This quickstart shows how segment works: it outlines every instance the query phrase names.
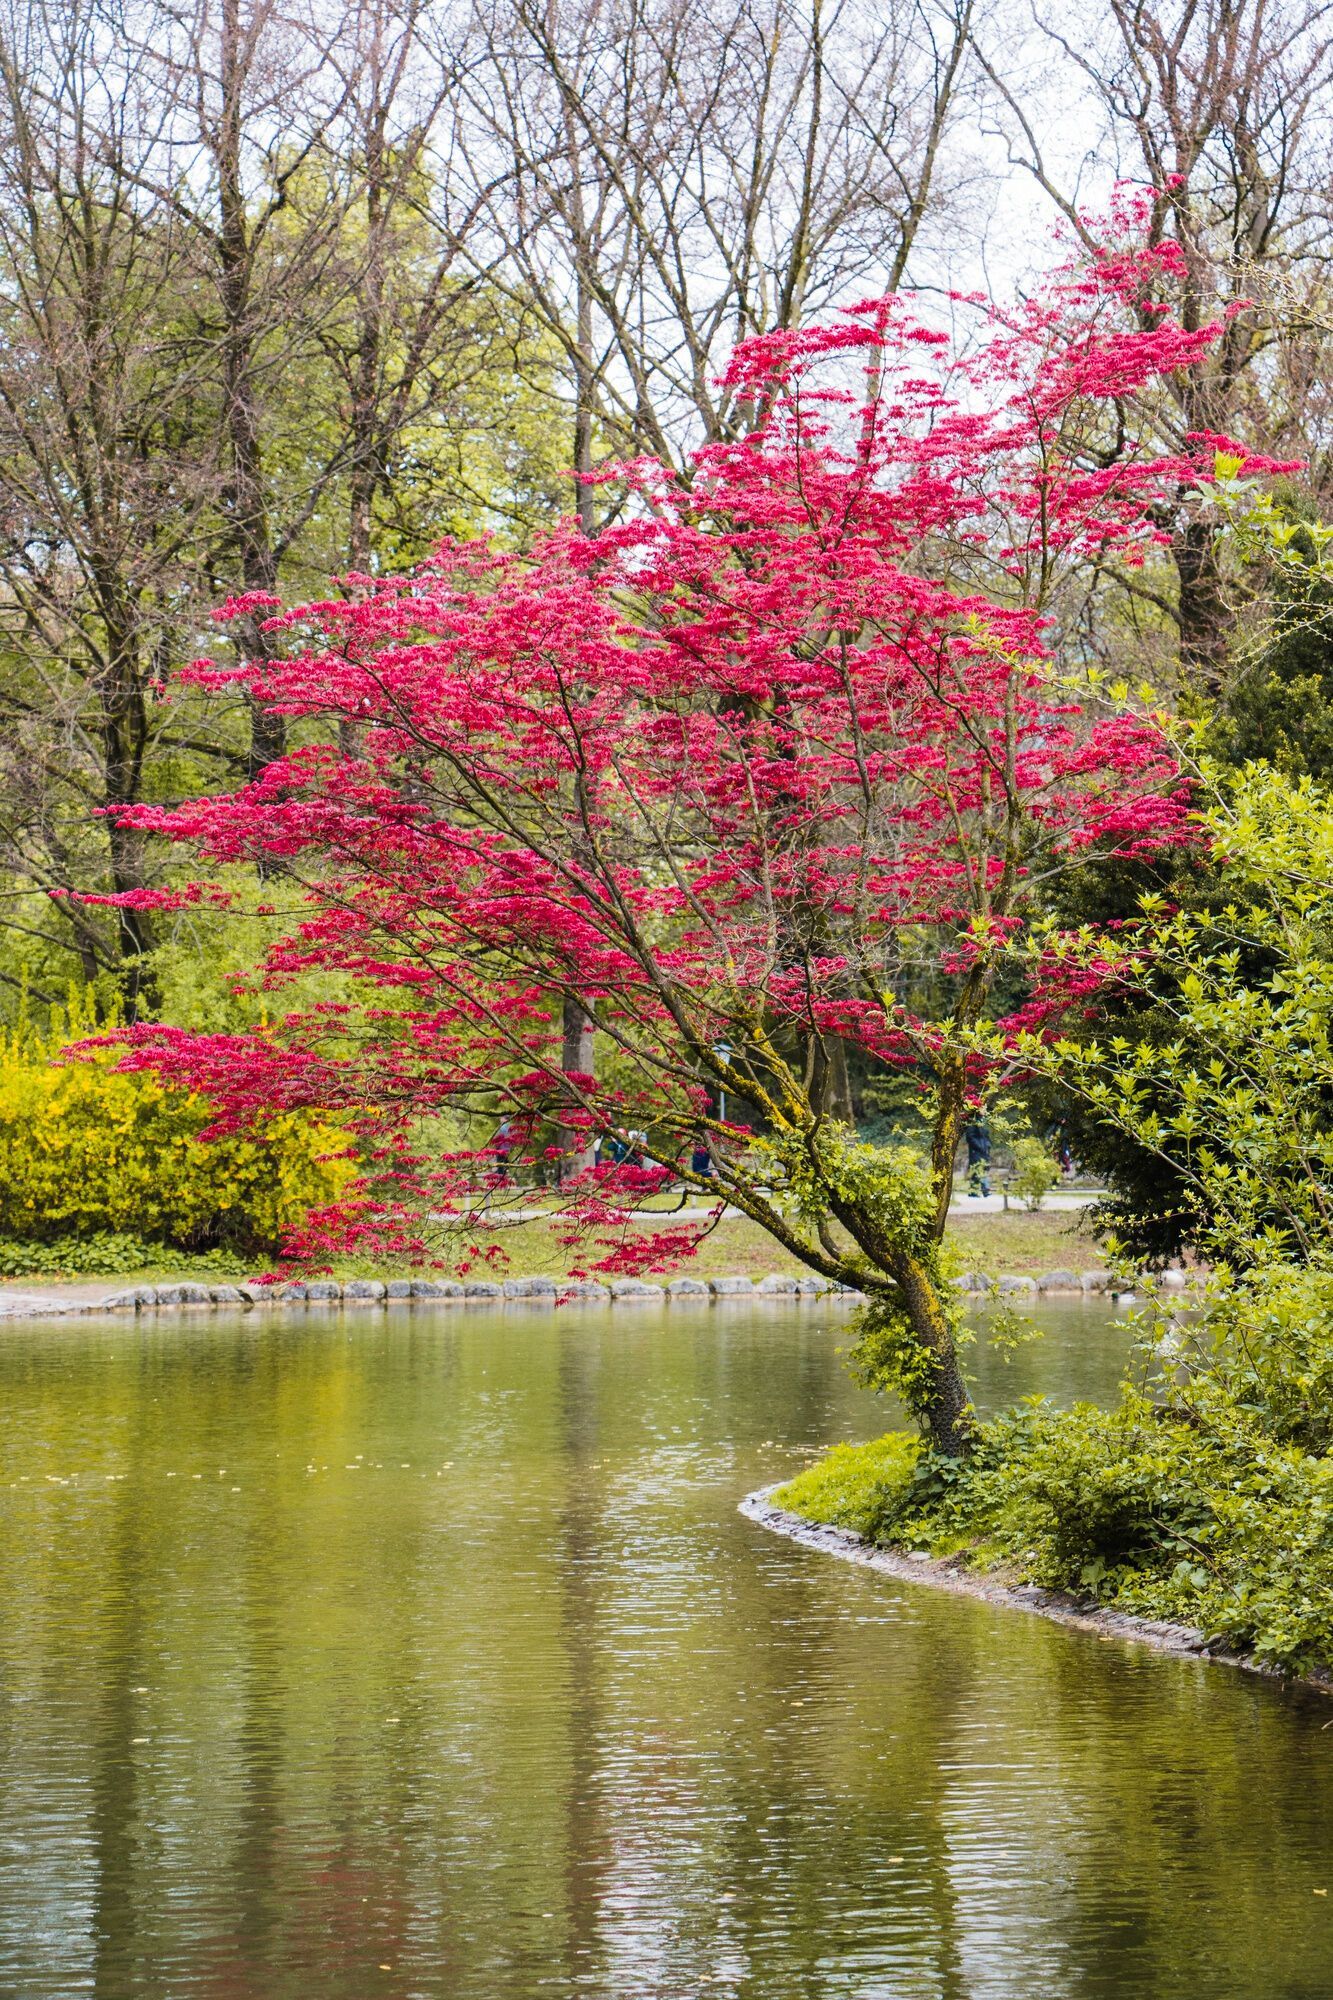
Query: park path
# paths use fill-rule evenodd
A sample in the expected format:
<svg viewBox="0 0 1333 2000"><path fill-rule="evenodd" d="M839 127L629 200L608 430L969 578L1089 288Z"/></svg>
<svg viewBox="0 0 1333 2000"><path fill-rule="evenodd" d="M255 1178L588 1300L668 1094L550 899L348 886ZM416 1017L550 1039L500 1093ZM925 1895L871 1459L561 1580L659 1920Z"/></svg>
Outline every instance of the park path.
<svg viewBox="0 0 1333 2000"><path fill-rule="evenodd" d="M1015 1213L1024 1213L1024 1204L1015 1197L995 1193L985 1196L972 1196L956 1191L950 1206L952 1215ZM1041 1212L1079 1212L1101 1199L1102 1189L1052 1191L1041 1203ZM678 1222L711 1219L715 1211L711 1206L697 1206L637 1211L629 1219L641 1222ZM494 1226L514 1225L549 1218L554 1211L549 1208L517 1206L491 1209L489 1219ZM741 1218L743 1211L730 1206L724 1210L724 1216Z"/></svg>
<svg viewBox="0 0 1333 2000"><path fill-rule="evenodd" d="M114 1279L74 1282L30 1280L18 1282L0 1282L0 1319L40 1317L97 1310L107 1299L126 1288L134 1280L121 1277Z"/></svg>

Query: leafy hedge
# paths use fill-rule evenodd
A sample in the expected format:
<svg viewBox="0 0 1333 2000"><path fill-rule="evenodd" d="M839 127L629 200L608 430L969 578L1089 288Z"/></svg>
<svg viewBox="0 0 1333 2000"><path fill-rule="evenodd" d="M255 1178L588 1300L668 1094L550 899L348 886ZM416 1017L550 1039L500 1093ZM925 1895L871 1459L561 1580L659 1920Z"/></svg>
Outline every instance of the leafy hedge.
<svg viewBox="0 0 1333 2000"><path fill-rule="evenodd" d="M243 1253L273 1251L312 1205L329 1200L350 1173L347 1162L336 1157L339 1136L294 1116L277 1118L262 1140L227 1138L205 1142L198 1137L211 1121L209 1105L191 1093L169 1090L145 1073L120 1074L113 1053L61 1060L62 1048L97 1025L76 1000L43 1034L24 1024L0 1038L0 1237L11 1239L9 1263L17 1261L16 1243L66 1246L65 1269L74 1243L100 1237L129 1237L192 1252L223 1248Z"/></svg>
<svg viewBox="0 0 1333 2000"><path fill-rule="evenodd" d="M222 1278L244 1275L250 1261L241 1250L224 1246L185 1252L120 1232L98 1231L88 1235L69 1234L44 1241L0 1237L0 1278L49 1277L107 1277L144 1272L169 1256L174 1274Z"/></svg>

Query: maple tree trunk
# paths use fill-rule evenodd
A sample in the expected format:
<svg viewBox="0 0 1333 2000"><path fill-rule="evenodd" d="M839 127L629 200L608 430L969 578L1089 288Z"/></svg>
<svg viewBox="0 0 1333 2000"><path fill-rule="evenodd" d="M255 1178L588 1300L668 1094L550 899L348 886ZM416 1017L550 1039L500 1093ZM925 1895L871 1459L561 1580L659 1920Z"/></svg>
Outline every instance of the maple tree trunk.
<svg viewBox="0 0 1333 2000"><path fill-rule="evenodd" d="M919 1342L930 1358L932 1381L918 1409L928 1428L934 1450L953 1459L966 1456L972 1447L975 1425L971 1404L961 1370L952 1328L929 1274L913 1258L904 1259L894 1273L907 1312Z"/></svg>
<svg viewBox="0 0 1333 2000"><path fill-rule="evenodd" d="M905 1306L920 1344L930 1358L932 1381L919 1411L928 1427L934 1449L949 1457L967 1456L974 1436L974 1417L959 1362L953 1329L932 1275L909 1257L895 1271ZM956 1055L944 1065L939 1081L939 1100L932 1142L932 1176L935 1191L934 1240L942 1243L946 1231L954 1177L954 1161L965 1116L967 1074L962 1059ZM985 988L985 981L974 975L968 994L960 1004L960 1014L975 1019Z"/></svg>

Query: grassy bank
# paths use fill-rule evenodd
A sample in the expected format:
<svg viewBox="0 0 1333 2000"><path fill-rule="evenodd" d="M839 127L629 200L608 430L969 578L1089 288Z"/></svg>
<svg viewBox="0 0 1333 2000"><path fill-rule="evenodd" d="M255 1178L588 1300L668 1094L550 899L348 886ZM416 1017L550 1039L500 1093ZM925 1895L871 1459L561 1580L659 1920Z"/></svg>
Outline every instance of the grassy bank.
<svg viewBox="0 0 1333 2000"><path fill-rule="evenodd" d="M962 1267L1004 1275L1031 1275L1064 1267L1078 1271L1104 1268L1104 1255L1078 1213L1016 1211L996 1214L962 1214L950 1223L950 1235ZM159 1246L142 1245L137 1260L129 1238L106 1239L108 1256L85 1255L74 1262L61 1261L59 1251L25 1245L24 1269L6 1271L6 1281L22 1289L46 1278L119 1277L149 1283L187 1275L214 1279L241 1276L258 1268L255 1262L216 1253L204 1258L176 1257ZM668 1261L659 1275L708 1278L735 1275L759 1278L771 1272L806 1275L806 1267L783 1251L761 1228L740 1216L727 1216L716 1225L693 1256ZM472 1276L565 1278L597 1254L585 1245L580 1256L559 1242L554 1221L534 1219L495 1227L488 1238L499 1254L496 1262L473 1258ZM341 1260L332 1268L335 1277L384 1276L391 1266L383 1259L373 1261ZM442 1275L457 1276L461 1262L444 1251L440 1259ZM645 1225L635 1222L626 1226L638 1234Z"/></svg>
<svg viewBox="0 0 1333 2000"><path fill-rule="evenodd" d="M1217 1642L1284 1671L1304 1673L1333 1666L1333 1460L1275 1440L1243 1417L1210 1431L1166 1413L1159 1404L1127 1393L1118 1409L1025 1407L984 1424L974 1456L963 1464L930 1456L913 1436L895 1432L865 1445L837 1447L773 1494L775 1504L810 1521L842 1526L881 1546L951 1559L971 1572L1069 1593L1109 1610L1196 1627Z"/></svg>
<svg viewBox="0 0 1333 2000"><path fill-rule="evenodd" d="M1037 1275L1053 1269L1094 1270L1106 1268L1106 1256L1088 1224L1088 1211L1041 1211L1030 1213L1017 1209L996 1214L962 1211L951 1216L947 1236L964 1269L986 1270L997 1275Z"/></svg>
<svg viewBox="0 0 1333 2000"><path fill-rule="evenodd" d="M1077 1213L1007 1213L961 1216L949 1225L963 1269L985 1269L999 1275L1033 1275L1064 1266L1078 1270L1104 1268L1104 1256L1087 1230L1079 1234ZM741 1216L727 1216L717 1224L694 1254L667 1262L659 1275L710 1277L736 1274L758 1278L770 1272L806 1275L806 1267L787 1254L763 1229ZM567 1276L572 1265L586 1265L592 1254L585 1245L580 1257L560 1244L553 1223L535 1220L495 1229L493 1239L506 1261L501 1276ZM639 1234L645 1225L634 1222L627 1229Z"/></svg>

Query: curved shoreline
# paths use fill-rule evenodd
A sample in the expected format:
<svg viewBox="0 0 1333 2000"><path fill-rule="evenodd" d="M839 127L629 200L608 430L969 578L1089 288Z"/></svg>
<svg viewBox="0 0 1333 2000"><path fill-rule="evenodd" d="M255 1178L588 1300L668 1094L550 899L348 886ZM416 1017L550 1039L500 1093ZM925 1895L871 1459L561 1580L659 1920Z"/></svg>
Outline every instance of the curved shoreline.
<svg viewBox="0 0 1333 2000"><path fill-rule="evenodd" d="M1066 1593L1025 1584L1007 1584L958 1566L955 1560L934 1558L875 1545L852 1530L816 1523L776 1506L769 1497L782 1482L749 1493L739 1504L738 1512L758 1525L819 1552L869 1567L898 1580L980 1600L1001 1609L1026 1612L1102 1639L1117 1639L1168 1654L1236 1668L1282 1685L1307 1688L1326 1696L1333 1695L1333 1672L1321 1670L1306 1676L1286 1675L1248 1655L1214 1646L1199 1628L1138 1617L1089 1604Z"/></svg>

